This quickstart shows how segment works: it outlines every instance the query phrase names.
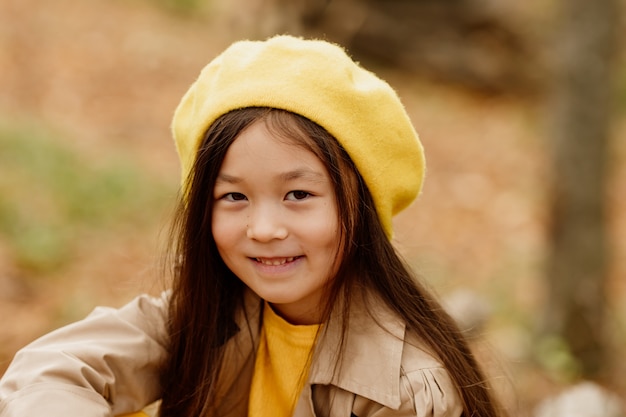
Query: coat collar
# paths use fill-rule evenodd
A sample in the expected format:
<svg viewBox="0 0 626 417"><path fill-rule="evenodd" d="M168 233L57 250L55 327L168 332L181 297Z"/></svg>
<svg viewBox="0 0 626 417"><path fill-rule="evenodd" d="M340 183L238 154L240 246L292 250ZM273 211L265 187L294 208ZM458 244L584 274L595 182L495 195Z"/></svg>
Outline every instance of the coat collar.
<svg viewBox="0 0 626 417"><path fill-rule="evenodd" d="M370 296L368 299L355 297L350 307L349 325L344 343L344 350L340 361L336 366L336 360L341 339L342 327L340 317L332 317L317 346L309 378L310 384L330 384L393 409L398 409L401 403L400 392L400 379L402 352L404 344L405 324L398 316L385 306L383 302Z"/></svg>
<svg viewBox="0 0 626 417"><path fill-rule="evenodd" d="M344 343L344 350L339 363L337 363L342 332L341 317L334 315L325 327L316 347L309 376L309 384L333 385L347 391L381 404L392 409L397 409L401 405L400 390L401 363L405 331L405 324L398 316L385 306L383 302L371 296L368 299L357 297L352 301L349 311L349 324ZM240 331L229 342L224 363L230 363L229 372L222 376L228 379L237 378L247 362L249 366L258 345L262 302L253 292L247 291L244 301L244 310L237 320ZM233 369L233 364L239 364L238 369ZM227 386L232 385L225 381Z"/></svg>

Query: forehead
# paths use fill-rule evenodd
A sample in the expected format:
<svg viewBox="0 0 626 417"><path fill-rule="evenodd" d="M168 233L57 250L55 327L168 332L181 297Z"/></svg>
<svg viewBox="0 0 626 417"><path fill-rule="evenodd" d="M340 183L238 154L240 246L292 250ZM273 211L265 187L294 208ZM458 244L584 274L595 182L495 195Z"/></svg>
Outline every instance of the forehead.
<svg viewBox="0 0 626 417"><path fill-rule="evenodd" d="M303 132L292 135L287 132L278 132L268 126L265 120L258 120L242 131L232 143L226 153L220 172L228 174L234 170L242 172L256 172L260 175L281 172L283 176L289 171L292 178L302 177L307 173L327 176L326 168L316 154L311 151L308 145L302 138Z"/></svg>

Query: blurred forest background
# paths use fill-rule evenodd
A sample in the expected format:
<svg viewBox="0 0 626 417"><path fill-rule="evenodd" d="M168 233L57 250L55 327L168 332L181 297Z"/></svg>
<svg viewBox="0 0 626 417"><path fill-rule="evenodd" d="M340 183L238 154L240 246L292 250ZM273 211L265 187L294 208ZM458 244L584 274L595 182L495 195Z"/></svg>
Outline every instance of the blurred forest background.
<svg viewBox="0 0 626 417"><path fill-rule="evenodd" d="M0 374L18 348L49 330L86 316L96 305L120 306L139 292L157 292L163 285L159 265L179 182L179 168L168 125L175 105L206 63L233 41L243 38L263 39L278 32L321 37L344 44L355 58L390 82L398 90L424 143L428 161L428 178L420 200L396 219L398 247L465 327L512 415L531 416L541 402L583 381L594 381L621 402L626 396L626 164L626 87L623 0L535 0L512 2L487 0L283 0L0 0L0 318Z"/></svg>

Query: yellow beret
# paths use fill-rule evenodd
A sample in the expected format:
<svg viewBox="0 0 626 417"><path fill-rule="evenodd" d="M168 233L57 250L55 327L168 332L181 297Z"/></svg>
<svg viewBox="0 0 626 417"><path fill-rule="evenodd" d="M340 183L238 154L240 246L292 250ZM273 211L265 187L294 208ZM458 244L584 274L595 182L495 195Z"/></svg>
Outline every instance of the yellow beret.
<svg viewBox="0 0 626 417"><path fill-rule="evenodd" d="M264 41L241 41L233 44L206 66L182 99L174 114L172 129L182 166L182 177L185 181L193 165L197 150L207 129L219 116L236 109L258 106L282 109L301 115L325 128L343 147L352 159L372 194L378 215L388 236L392 237L392 217L410 204L420 192L425 172L425 163L422 145L398 96L388 84L353 61L340 46L324 41L303 39L289 36L277 36Z"/></svg>

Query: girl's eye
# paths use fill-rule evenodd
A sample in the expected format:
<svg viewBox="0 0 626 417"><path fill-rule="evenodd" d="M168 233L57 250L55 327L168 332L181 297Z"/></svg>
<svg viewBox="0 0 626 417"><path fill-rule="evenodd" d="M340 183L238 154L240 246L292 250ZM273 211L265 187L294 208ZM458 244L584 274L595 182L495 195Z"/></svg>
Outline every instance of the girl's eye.
<svg viewBox="0 0 626 417"><path fill-rule="evenodd" d="M245 195L241 193L233 192L234 193L229 193L224 195L222 198L228 201L241 201L246 200L246 196Z"/></svg>
<svg viewBox="0 0 626 417"><path fill-rule="evenodd" d="M303 200L312 195L308 192L300 190L290 191L286 196L286 200Z"/></svg>

